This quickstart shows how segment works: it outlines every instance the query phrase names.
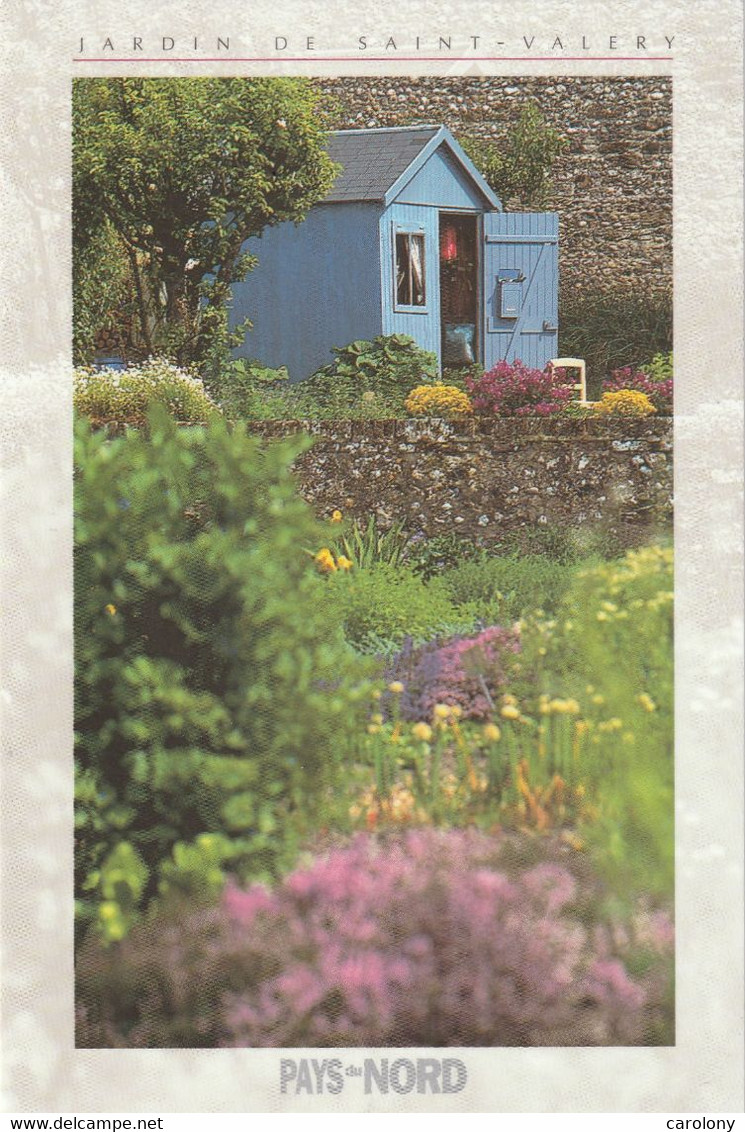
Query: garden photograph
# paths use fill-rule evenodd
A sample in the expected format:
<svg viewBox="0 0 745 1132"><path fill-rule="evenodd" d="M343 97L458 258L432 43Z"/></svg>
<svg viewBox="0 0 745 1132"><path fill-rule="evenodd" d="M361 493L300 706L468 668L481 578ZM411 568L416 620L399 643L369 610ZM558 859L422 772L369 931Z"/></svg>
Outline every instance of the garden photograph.
<svg viewBox="0 0 745 1132"><path fill-rule="evenodd" d="M673 587L672 92L668 77L620 78L89 78L72 83L75 722L75 1041L78 1048L244 1048L670 1046L675 1045Z"/></svg>

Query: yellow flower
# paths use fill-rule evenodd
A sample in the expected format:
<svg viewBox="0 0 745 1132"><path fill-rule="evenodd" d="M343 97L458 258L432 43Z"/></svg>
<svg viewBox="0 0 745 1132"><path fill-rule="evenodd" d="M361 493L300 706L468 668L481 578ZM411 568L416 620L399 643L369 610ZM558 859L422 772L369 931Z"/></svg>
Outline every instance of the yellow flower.
<svg viewBox="0 0 745 1132"><path fill-rule="evenodd" d="M439 703L434 706L433 713L435 719L442 720L444 721L450 717L450 709L449 705Z"/></svg>
<svg viewBox="0 0 745 1132"><path fill-rule="evenodd" d="M388 684L388 688L391 693L395 695L401 695L404 691L404 684L399 681L394 681Z"/></svg>
<svg viewBox="0 0 745 1132"><path fill-rule="evenodd" d="M462 718L462 708L458 705L453 705L450 709L450 714L452 718L456 720Z"/></svg>
<svg viewBox="0 0 745 1132"><path fill-rule="evenodd" d="M456 387L438 383L431 385L418 386L411 391L405 401L405 407L408 413L415 415L446 416L457 416L472 413L472 406L468 395Z"/></svg>
<svg viewBox="0 0 745 1132"><path fill-rule="evenodd" d="M111 616L115 615L117 611L116 606L109 602L105 607L105 612Z"/></svg>
<svg viewBox="0 0 745 1132"><path fill-rule="evenodd" d="M429 742L431 740L433 732L431 727L425 722L416 722L412 728L412 734L415 739L425 742Z"/></svg>
<svg viewBox="0 0 745 1132"><path fill-rule="evenodd" d="M638 703L642 706L644 710L650 713L656 711L656 705L647 692L645 692L640 694L637 698Z"/></svg>
<svg viewBox="0 0 745 1132"><path fill-rule="evenodd" d="M371 715L371 723L375 724L382 725L383 721L383 716L379 713L375 713Z"/></svg>
<svg viewBox="0 0 745 1132"><path fill-rule="evenodd" d="M328 573L335 572L337 567L332 552L325 546L316 554L314 560L321 571Z"/></svg>
<svg viewBox="0 0 745 1132"><path fill-rule="evenodd" d="M332 513L330 520L331 523L339 523L342 521L343 517L342 513L339 509L335 509Z"/></svg>
<svg viewBox="0 0 745 1132"><path fill-rule="evenodd" d="M337 558L336 565L338 569L344 571L348 571L352 568L353 564L346 556L341 555Z"/></svg>
<svg viewBox="0 0 745 1132"><path fill-rule="evenodd" d="M564 700L556 698L550 702L549 707L551 711L560 714L578 714L580 709L577 701L573 699L568 699Z"/></svg>
<svg viewBox="0 0 745 1132"><path fill-rule="evenodd" d="M519 719L521 714L518 708L511 704L505 704L501 710L501 716L506 719L515 720Z"/></svg>
<svg viewBox="0 0 745 1132"><path fill-rule="evenodd" d="M492 723L488 723L484 725L483 732L485 739L490 742L495 742L499 740L501 736L501 732L498 726Z"/></svg>
<svg viewBox="0 0 745 1132"><path fill-rule="evenodd" d="M367 726L367 730L368 734L373 735L378 734L381 729L380 725L371 723Z"/></svg>
<svg viewBox="0 0 745 1132"><path fill-rule="evenodd" d="M517 705L518 702L516 697L512 694L507 693L502 696L502 701L504 705Z"/></svg>
<svg viewBox="0 0 745 1132"><path fill-rule="evenodd" d="M618 391L604 393L600 402L595 402L595 412L602 414L617 414L644 417L657 411L647 395L640 391L629 389L623 389Z"/></svg>

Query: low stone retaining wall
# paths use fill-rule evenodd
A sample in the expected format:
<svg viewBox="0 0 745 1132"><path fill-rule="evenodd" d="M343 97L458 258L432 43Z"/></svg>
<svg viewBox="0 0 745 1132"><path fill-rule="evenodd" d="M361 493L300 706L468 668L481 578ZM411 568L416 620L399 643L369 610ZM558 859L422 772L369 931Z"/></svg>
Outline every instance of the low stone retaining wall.
<svg viewBox="0 0 745 1132"><path fill-rule="evenodd" d="M671 519L673 482L672 451L672 419L645 420L489 419L461 421L417 420L365 421L251 422L252 432L269 439L305 432L315 437L313 447L297 459L296 470L302 493L319 515L329 515L335 508L364 521L373 511L384 525L405 518L407 527L431 537L452 531L490 543L516 531L542 526L580 528L601 525L628 545L639 544L648 532Z"/></svg>

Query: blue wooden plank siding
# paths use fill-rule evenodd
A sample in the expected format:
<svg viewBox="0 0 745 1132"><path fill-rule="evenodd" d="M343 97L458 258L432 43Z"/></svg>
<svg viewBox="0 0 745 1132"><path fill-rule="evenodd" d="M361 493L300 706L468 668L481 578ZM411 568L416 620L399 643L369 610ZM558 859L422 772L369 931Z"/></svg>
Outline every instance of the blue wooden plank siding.
<svg viewBox="0 0 745 1132"><path fill-rule="evenodd" d="M476 356L488 370L503 357L541 368L558 353L558 217L548 213L502 213L500 201L444 126L339 131L329 136L329 153L341 169L325 201L311 209L305 221L269 229L246 246L260 261L244 283L234 286L232 325L247 315L254 324L237 353L271 366L286 365L293 380L303 379L333 359L332 347L383 334L407 334L442 362L443 334L452 360L452 332L468 329ZM446 241L448 215L462 251L447 243L447 269L440 270L441 223ZM422 298L418 268L419 252L424 256L424 294ZM403 284L397 285L397 234L399 239Z"/></svg>
<svg viewBox="0 0 745 1132"><path fill-rule="evenodd" d="M373 203L353 202L315 206L299 226L289 222L265 230L261 237L249 240L245 249L258 256L258 264L243 283L233 289L232 325L247 316L253 324L237 354L273 367L286 365L293 381L303 379L334 358L330 348L381 334L381 283L379 265L379 228L380 206Z"/></svg>
<svg viewBox="0 0 745 1132"><path fill-rule="evenodd" d="M482 194L449 153L442 147L433 153L426 163L401 190L395 199L397 204L422 204L437 208L448 208L460 211L482 211L486 203Z"/></svg>
<svg viewBox="0 0 745 1132"><path fill-rule="evenodd" d="M427 206L396 204L390 206L380 218L380 254L382 289L382 334L405 334L413 337L422 348L440 354L440 308L439 287L438 210ZM395 253L395 237L398 232L424 234L425 304L420 307L400 307L396 300Z"/></svg>
<svg viewBox="0 0 745 1132"><path fill-rule="evenodd" d="M558 216L553 213L491 213L484 214L484 282L485 292L484 363L487 370L502 358L511 361L519 359L529 366L542 369L558 353ZM503 317L500 278L520 278L521 295L517 317Z"/></svg>

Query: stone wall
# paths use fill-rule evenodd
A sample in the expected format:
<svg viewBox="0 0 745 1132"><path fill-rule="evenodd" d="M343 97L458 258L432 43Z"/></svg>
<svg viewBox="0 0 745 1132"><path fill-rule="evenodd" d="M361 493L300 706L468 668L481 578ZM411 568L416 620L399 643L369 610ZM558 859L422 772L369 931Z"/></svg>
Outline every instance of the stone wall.
<svg viewBox="0 0 745 1132"><path fill-rule="evenodd" d="M672 282L672 86L670 77L455 77L387 78L315 79L315 84L336 107L328 121L334 129L433 123L444 123L458 139L469 136L500 141L530 99L537 102L547 121L567 139L568 146L555 165L550 209L560 212L560 266L562 291L604 289L629 284L669 292Z"/></svg>
<svg viewBox="0 0 745 1132"><path fill-rule="evenodd" d="M296 469L301 491L320 516L329 516L335 508L363 521L374 512L384 526L404 518L407 528L430 538L453 530L486 543L543 526L591 530L599 525L626 545L638 545L659 525L672 517L672 420L590 420L516 418L466 421L412 420L369 421L251 422L251 431L269 439L305 431L316 439L311 449L297 459Z"/></svg>

